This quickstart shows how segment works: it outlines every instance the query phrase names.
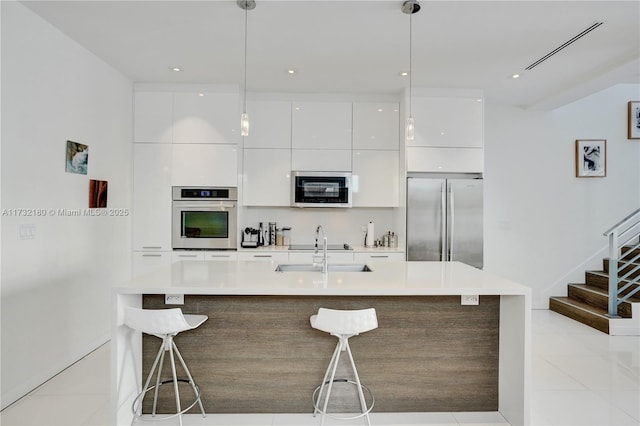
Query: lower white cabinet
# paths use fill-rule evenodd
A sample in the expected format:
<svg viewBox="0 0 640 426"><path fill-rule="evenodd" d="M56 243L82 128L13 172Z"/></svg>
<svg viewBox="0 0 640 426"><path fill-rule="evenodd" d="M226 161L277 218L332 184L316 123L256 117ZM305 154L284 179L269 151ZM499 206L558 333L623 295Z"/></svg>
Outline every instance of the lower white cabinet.
<svg viewBox="0 0 640 426"><path fill-rule="evenodd" d="M405 261L405 253L400 252L382 253L371 253L355 252L354 255L354 261L357 263L364 263L380 261L388 261L392 260Z"/></svg>
<svg viewBox="0 0 640 426"><path fill-rule="evenodd" d="M172 252L172 261L174 262L184 260L204 260L204 251L197 251L185 250L183 251L179 250Z"/></svg>
<svg viewBox="0 0 640 426"><path fill-rule="evenodd" d="M353 253L349 252L328 252L327 255L328 263L352 263L354 259ZM294 263L299 263L308 264L313 262L314 252L290 252L289 255L289 262ZM318 258L323 255L320 249L318 253Z"/></svg>
<svg viewBox="0 0 640 426"><path fill-rule="evenodd" d="M289 253L285 252L238 252L238 261L262 261L285 262L289 262Z"/></svg>
<svg viewBox="0 0 640 426"><path fill-rule="evenodd" d="M151 272L159 268L172 262L172 253L167 251L163 252L157 251L155 252L133 251L132 272L132 277L134 278Z"/></svg>
<svg viewBox="0 0 640 426"><path fill-rule="evenodd" d="M228 261L237 260L238 256L236 251L204 251L204 260L209 261Z"/></svg>

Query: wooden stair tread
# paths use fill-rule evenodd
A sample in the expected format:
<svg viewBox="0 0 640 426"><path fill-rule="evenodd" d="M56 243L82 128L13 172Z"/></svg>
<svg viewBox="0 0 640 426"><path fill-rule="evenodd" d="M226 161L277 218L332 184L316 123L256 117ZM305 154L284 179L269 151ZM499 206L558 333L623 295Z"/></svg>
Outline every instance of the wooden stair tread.
<svg viewBox="0 0 640 426"><path fill-rule="evenodd" d="M577 300L566 297L551 297L549 305L550 310L568 317L605 333L609 334L609 319L606 315L607 311L590 305Z"/></svg>

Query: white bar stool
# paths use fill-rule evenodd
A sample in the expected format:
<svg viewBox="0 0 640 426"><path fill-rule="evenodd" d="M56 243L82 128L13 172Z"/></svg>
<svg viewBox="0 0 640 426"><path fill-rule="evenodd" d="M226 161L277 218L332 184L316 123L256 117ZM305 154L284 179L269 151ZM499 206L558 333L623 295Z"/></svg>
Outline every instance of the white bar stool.
<svg viewBox="0 0 640 426"><path fill-rule="evenodd" d="M327 332L339 339L338 343L325 373L322 384L316 388L313 394L314 414L321 413L321 425L324 425L325 415L331 417L344 420L365 417L367 424L371 426L369 414L374 405L373 395L369 389L361 384L348 341L349 338L377 328L378 324L375 308L359 310L335 310L320 308L317 314L310 317L311 326L316 329ZM327 413L327 409L331 394L332 387L334 382L347 382L356 385L361 407L361 413L353 416L340 416ZM347 352L355 378L355 382L345 379L336 379L335 376L342 351ZM370 395L371 405L367 407L363 389ZM322 408L319 407L325 387L327 388Z"/></svg>
<svg viewBox="0 0 640 426"><path fill-rule="evenodd" d="M201 400L201 390L195 383L174 341L174 337L180 332L195 329L209 318L205 315L183 314L181 308L161 309L156 310L127 307L125 313L125 318L124 322L128 327L159 338L163 340L152 367L142 390L135 399L132 405L133 416L132 425L137 419L157 421L169 419L178 416L180 425L182 425L182 415L198 403L204 418L206 415ZM158 393L160 386L173 382L176 406L176 413L160 417L156 417ZM180 381L189 383L193 389L195 396L194 402L185 409L181 409L178 385ZM150 390L154 390L152 417L143 417L141 406L145 396ZM161 376L165 354L169 351L172 375L171 379L161 380ZM189 380L177 378L174 354L178 358ZM157 366L158 368L156 382L154 386L149 386Z"/></svg>

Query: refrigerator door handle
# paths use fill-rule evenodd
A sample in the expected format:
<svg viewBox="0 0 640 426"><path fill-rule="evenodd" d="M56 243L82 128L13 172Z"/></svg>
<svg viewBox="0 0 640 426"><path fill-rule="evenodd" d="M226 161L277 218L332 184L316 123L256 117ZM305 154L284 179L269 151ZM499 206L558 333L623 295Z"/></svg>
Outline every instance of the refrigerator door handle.
<svg viewBox="0 0 640 426"><path fill-rule="evenodd" d="M447 260L451 261L453 252L454 230L455 220L454 222L455 213L454 206L455 208L454 199L454 194L453 187L449 185L449 198L448 196L449 204L447 222L449 227L447 235L448 241L447 245L448 247L448 256Z"/></svg>
<svg viewBox="0 0 640 426"><path fill-rule="evenodd" d="M448 250L447 245L447 214L446 210L447 196L447 184L445 180L441 185L441 233L440 238L441 242L440 261L447 261L447 254Z"/></svg>

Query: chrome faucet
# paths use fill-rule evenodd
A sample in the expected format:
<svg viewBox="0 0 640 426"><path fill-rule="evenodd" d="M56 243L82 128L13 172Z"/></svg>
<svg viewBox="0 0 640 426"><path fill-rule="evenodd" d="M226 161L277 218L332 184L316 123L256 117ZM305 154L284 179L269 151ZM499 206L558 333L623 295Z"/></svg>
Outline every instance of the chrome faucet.
<svg viewBox="0 0 640 426"><path fill-rule="evenodd" d="M313 258L314 265L316 261L318 253L318 238L320 230L322 230L323 238L322 261L322 272L326 274L328 272L327 249L327 238L324 229L321 225L318 225L315 232L315 250Z"/></svg>

